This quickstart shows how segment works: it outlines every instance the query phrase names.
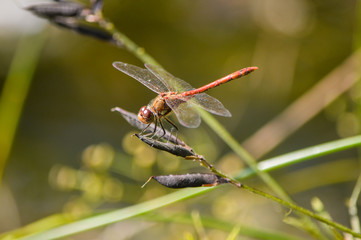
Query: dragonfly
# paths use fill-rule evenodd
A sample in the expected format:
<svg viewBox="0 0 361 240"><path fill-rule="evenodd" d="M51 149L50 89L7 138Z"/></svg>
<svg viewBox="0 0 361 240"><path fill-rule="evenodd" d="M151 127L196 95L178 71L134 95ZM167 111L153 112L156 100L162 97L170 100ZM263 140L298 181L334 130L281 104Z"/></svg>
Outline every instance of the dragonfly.
<svg viewBox="0 0 361 240"><path fill-rule="evenodd" d="M195 105L213 114L231 118L231 114L219 100L205 93L203 93L222 84L246 75L258 69L258 67L248 67L244 68L196 89L183 80L175 77L162 68L155 65L145 64L146 69L122 62L114 62L113 67L135 79L147 87L158 95L146 106L141 107L138 113L138 119L143 123L148 125L141 131L142 135L148 127L153 123L155 124L152 135L156 133L157 126L159 125L165 135L165 130L162 121L164 119L178 131L178 127L167 117L171 112L174 112L179 122L184 126L190 128L195 128L199 126L201 122L200 115Z"/></svg>

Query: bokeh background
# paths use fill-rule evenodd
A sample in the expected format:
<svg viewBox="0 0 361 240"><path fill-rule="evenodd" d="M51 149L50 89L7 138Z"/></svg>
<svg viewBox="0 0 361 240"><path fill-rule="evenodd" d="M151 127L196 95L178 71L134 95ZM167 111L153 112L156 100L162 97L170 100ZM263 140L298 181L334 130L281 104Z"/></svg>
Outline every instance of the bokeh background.
<svg viewBox="0 0 361 240"><path fill-rule="evenodd" d="M143 189L139 188L151 175L174 174L205 171L194 162L186 161L152 149L129 136L136 131L118 114L110 111L112 107L118 106L135 113L155 96L150 90L112 67L112 61L120 61L142 66L143 64L127 51L105 42L56 27L22 9L39 1L18 1L2 0L0 4L0 90L4 85L17 52L26 59L27 49L40 48L39 58L34 61L35 69L10 153L4 161L0 206L0 232L9 231L55 213L66 212L76 216L85 216L95 211L120 208L154 198L173 191L152 182ZM159 1L131 0L113 1L105 0L104 5L104 16L112 21L120 31L141 46L171 73L197 87L244 67L257 65L260 69L243 79L234 81L210 91L209 94L219 99L232 113L232 118L216 117L240 143L247 141L256 131L280 114L285 109L341 64L356 51L360 38L358 1L286 0L233 0ZM349 222L345 202L352 192L359 170L357 150L349 150L271 173L300 205L309 207L312 197L319 196L334 219L344 224ZM202 215L290 233L302 236L302 232L282 222L284 211L270 202L226 186L194 199L175 204L159 211L166 215L181 213L198 212ZM359 84L355 83L328 106L319 112L273 149L259 157L264 159L325 142L359 134L360 128L359 105L361 97ZM116 239L144 239L144 236L160 239L181 239L188 234L195 235L193 226L140 220L131 220L74 237L74 239L95 239L101 236L111 239L112 233L121 230L123 238L118 234ZM243 162L203 123L198 129L180 128L181 137L198 152L225 172L231 174L245 167ZM210 239L223 239L228 233L209 229L206 233ZM246 182L261 189L264 185L256 177ZM298 113L300 118L308 112L308 107ZM330 84L328 92L338 92ZM258 147L251 150L256 156ZM263 139L257 139L261 146ZM320 94L321 99L327 98Z"/></svg>

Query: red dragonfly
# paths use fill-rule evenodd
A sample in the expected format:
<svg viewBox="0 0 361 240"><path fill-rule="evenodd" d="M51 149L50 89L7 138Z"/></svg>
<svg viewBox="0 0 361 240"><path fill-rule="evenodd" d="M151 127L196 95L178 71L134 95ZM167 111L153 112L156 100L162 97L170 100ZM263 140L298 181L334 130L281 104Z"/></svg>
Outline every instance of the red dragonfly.
<svg viewBox="0 0 361 240"><path fill-rule="evenodd" d="M194 105L196 105L211 113L222 116L231 117L231 113L227 110L219 100L210 96L204 92L219 85L244 76L258 69L258 67L250 67L244 68L199 88L195 89L188 83L180 79L173 76L162 68L152 65L145 64L146 69L141 68L133 65L121 62L114 62L113 66L124 73L132 77L159 95L148 103L148 105L141 108L138 114L138 119L142 122L149 125L140 132L143 133L154 121L155 125L153 135L156 131L158 123L165 133L163 125L161 121L163 118L178 130L177 126L166 117L172 110L176 115L179 121L184 127L195 128L199 126L201 121L200 116Z"/></svg>

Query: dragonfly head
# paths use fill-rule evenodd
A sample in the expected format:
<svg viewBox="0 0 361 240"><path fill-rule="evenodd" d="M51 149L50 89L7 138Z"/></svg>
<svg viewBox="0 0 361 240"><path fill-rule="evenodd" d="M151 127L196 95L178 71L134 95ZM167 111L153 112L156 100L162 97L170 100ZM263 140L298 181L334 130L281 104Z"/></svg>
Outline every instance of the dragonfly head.
<svg viewBox="0 0 361 240"><path fill-rule="evenodd" d="M145 106L141 107L141 108L138 113L138 118L141 122L145 124L149 124L153 122L154 116L153 112L146 106Z"/></svg>

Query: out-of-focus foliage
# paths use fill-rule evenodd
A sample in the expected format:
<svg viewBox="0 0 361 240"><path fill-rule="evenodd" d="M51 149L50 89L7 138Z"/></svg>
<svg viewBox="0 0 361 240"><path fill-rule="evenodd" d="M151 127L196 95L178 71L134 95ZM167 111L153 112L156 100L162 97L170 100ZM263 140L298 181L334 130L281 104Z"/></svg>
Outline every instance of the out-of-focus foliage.
<svg viewBox="0 0 361 240"><path fill-rule="evenodd" d="M4 89L4 83L20 39L30 35L43 35L46 39L31 84L4 173L0 197L0 232L8 231L52 214L63 211L75 217L85 216L94 212L123 207L163 195L171 191L151 182L143 190L139 187L152 175L178 174L201 171L198 165L153 149L131 136L133 129L117 114L110 111L111 107L118 106L134 112L154 98L154 93L112 67L112 61L120 61L142 66L141 62L125 50L104 42L50 25L44 20L40 20L23 9L35 2L0 1L0 55L0 89ZM232 112L233 118L217 118L240 143L245 140L345 60L359 45L360 14L355 11L358 1L286 0L250 0L144 1L104 1L104 16L112 21L119 30L145 49L172 74L198 87L243 67L256 65L261 69L243 80L237 80L210 91L209 94L219 99ZM358 171L357 151L346 151L305 164L277 171L273 174L300 205L309 206L312 196L318 196L334 219L347 225L348 217L344 200L350 196ZM206 216L212 216L218 219L244 223L251 226L303 234L282 222L283 212L269 202L226 186L199 198L176 204L162 210L162 214L169 215L195 210ZM360 87L359 82L275 149L267 156L272 156L335 139L360 134ZM224 172L231 174L244 167L243 162L203 124L197 129L180 128L180 137ZM126 221L102 231L105 239L121 229L124 237L156 239L190 239L197 235L193 227L174 223L164 224ZM228 234L218 230L206 230L209 239L225 239ZM258 180L250 179L248 183L258 187ZM94 239L101 233L92 231Z"/></svg>

